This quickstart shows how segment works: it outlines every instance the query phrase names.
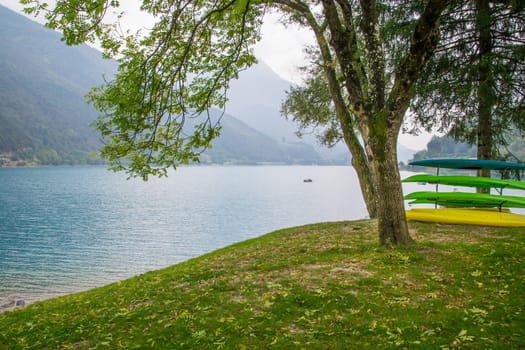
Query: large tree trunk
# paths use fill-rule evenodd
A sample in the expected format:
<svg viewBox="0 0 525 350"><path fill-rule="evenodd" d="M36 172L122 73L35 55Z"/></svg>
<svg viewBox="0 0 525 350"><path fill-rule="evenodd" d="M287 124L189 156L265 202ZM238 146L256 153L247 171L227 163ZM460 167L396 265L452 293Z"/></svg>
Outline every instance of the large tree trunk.
<svg viewBox="0 0 525 350"><path fill-rule="evenodd" d="M378 211L378 224L380 244L385 246L394 245L405 245L411 243L412 240L408 232L402 190L398 168L396 151L387 152L387 158L377 164L377 172L378 178L376 186L378 201L377 205Z"/></svg>
<svg viewBox="0 0 525 350"><path fill-rule="evenodd" d="M397 132L391 128L387 129L385 124L382 126L376 126L375 136L371 137L372 141L370 145L369 150L376 193L378 219L379 241L382 246L398 245L406 245L413 242L409 234L405 211L401 181L398 166L396 145L397 143ZM380 133L377 129L382 129Z"/></svg>
<svg viewBox="0 0 525 350"><path fill-rule="evenodd" d="M491 115L494 102L493 85L490 56L492 51L492 43L490 26L491 20L489 2L488 0L476 0L476 24L479 35L479 55L478 78L478 119L477 142L477 159L492 159L493 144ZM490 170L479 170L477 176L490 177ZM478 192L488 193L491 189L479 189Z"/></svg>

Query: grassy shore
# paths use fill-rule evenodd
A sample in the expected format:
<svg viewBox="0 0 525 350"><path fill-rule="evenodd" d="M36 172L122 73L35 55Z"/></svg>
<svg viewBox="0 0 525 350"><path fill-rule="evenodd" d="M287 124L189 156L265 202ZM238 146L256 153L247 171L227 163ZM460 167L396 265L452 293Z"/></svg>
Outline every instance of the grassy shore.
<svg viewBox="0 0 525 350"><path fill-rule="evenodd" d="M0 349L286 349L460 349L525 349L525 229L450 226L420 223L411 225L412 236L418 243L408 248L390 249L378 247L375 221L358 221L311 225L283 230L237 244L174 266L86 292L35 303L17 311L0 314Z"/></svg>

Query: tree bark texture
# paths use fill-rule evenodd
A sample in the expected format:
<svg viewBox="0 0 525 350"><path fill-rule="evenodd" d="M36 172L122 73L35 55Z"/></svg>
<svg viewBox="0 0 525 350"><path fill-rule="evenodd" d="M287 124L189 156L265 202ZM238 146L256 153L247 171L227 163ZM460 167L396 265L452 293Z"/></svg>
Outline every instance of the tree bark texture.
<svg viewBox="0 0 525 350"><path fill-rule="evenodd" d="M375 176L379 234L379 243L384 246L399 245L407 245L413 241L409 234L404 207L403 195L400 176L398 167L396 145L397 137L387 136L388 141L386 143L380 142L372 146L373 152L375 156L371 163Z"/></svg>
<svg viewBox="0 0 525 350"><path fill-rule="evenodd" d="M492 117L492 111L494 104L493 81L491 70L491 55L493 47L490 24L491 24L490 6L488 0L476 0L476 22L479 44L478 88L478 119L477 142L477 159L491 159L493 146ZM479 170L477 176L490 177L490 170ZM491 189L479 189L478 192L488 193Z"/></svg>

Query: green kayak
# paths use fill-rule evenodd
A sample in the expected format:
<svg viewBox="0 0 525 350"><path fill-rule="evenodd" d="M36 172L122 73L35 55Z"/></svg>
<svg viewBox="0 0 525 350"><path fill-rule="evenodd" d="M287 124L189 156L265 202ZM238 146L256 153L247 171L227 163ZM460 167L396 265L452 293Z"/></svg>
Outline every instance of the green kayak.
<svg viewBox="0 0 525 350"><path fill-rule="evenodd" d="M461 186L483 188L495 188L500 190L500 191L507 188L525 190L525 182L512 180L506 180L473 176L464 176L456 175L458 176L448 175L442 176L426 174L420 174L414 175L402 180L402 182L412 182L436 184L455 186Z"/></svg>
<svg viewBox="0 0 525 350"><path fill-rule="evenodd" d="M489 208L493 207L500 208L525 208L525 197L500 195L496 195L465 192L430 192L424 191L422 192L414 192L409 194L404 197L405 200L412 200L411 204L436 204L449 207L478 207Z"/></svg>

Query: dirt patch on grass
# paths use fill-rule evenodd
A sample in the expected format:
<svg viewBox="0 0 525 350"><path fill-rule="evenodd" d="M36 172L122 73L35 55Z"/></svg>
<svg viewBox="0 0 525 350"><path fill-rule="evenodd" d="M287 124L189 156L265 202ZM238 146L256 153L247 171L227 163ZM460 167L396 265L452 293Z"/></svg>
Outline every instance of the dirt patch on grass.
<svg viewBox="0 0 525 350"><path fill-rule="evenodd" d="M357 275L361 277L368 277L372 275L371 271L366 270L365 266L361 266L361 265L365 265L368 263L361 263L359 264L350 264L352 265L345 264L341 265L343 266L338 266L331 269L330 272L336 275L344 274L345 275Z"/></svg>
<svg viewBox="0 0 525 350"><path fill-rule="evenodd" d="M484 243L485 239L508 239L512 237L507 234L496 234L493 227L481 226L446 225L442 224L434 224L431 226L421 223L411 223L410 233L416 242L430 241L438 243L448 243L475 244Z"/></svg>
<svg viewBox="0 0 525 350"><path fill-rule="evenodd" d="M278 276L274 275L274 278L281 279L286 279L293 278L295 284L301 286L307 290L314 291L332 284L337 284L344 285L351 284L360 279L369 277L373 274L367 269L368 261L361 261L357 262L347 261L336 261L338 262L307 264L298 265L293 268L280 270Z"/></svg>

